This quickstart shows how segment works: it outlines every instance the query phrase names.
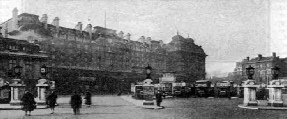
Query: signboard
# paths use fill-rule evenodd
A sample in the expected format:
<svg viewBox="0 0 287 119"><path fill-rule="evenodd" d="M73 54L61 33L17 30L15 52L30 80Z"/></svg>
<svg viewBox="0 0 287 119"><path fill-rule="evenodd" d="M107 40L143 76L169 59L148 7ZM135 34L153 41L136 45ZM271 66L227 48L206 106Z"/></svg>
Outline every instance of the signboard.
<svg viewBox="0 0 287 119"><path fill-rule="evenodd" d="M176 79L173 73L165 73L164 72L163 77L159 78L159 81L162 82L175 82Z"/></svg>
<svg viewBox="0 0 287 119"><path fill-rule="evenodd" d="M154 86L152 85L148 85L150 86L143 86L143 91L144 99L147 100L153 100L154 92Z"/></svg>
<svg viewBox="0 0 287 119"><path fill-rule="evenodd" d="M2 90L0 92L0 98L9 98L9 96L10 90L6 89Z"/></svg>

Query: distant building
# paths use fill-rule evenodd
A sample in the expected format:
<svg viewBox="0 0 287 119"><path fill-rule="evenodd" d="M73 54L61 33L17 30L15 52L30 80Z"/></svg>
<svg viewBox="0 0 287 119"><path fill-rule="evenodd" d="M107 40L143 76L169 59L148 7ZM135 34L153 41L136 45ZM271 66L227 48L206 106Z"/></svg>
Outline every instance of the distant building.
<svg viewBox="0 0 287 119"><path fill-rule="evenodd" d="M239 78L243 79L247 79L246 70L247 67L252 66L254 69L255 67L255 73L253 76L253 77L256 81L257 82L265 84L270 81L272 80L271 68L275 66L279 67L280 68L280 72L279 77L286 77L287 75L287 58L279 58L279 56L276 56L276 53L273 53L273 55L268 57L264 57L260 54L256 57L251 59L248 57L240 62L238 62L234 71L234 75L239 75L243 76Z"/></svg>
<svg viewBox="0 0 287 119"><path fill-rule="evenodd" d="M207 55L204 52L201 46L195 45L192 38L184 38L179 35L174 36L169 44L164 44L162 40L158 41L153 40L149 37L142 36L136 42L130 39L131 34L127 33L126 35L121 31L118 33L114 30L97 26L93 27L89 23L84 29L82 23L78 22L74 29L66 28L60 26L60 20L58 17L54 18L52 24L47 23L48 16L44 14L41 19L36 15L25 13L18 15L17 9L13 9L13 18L3 23L2 24L3 28L2 32L6 38L24 39L32 43L35 42L40 45L41 49L47 53L51 60L49 60L48 65L52 67L53 78L56 82L56 86L61 85L60 87L72 87L69 85L75 85L66 82L79 82L75 84L89 85L97 90L104 90L110 92L116 91L119 84L123 79L127 85L133 82L141 81L145 79L144 69L148 64L153 68L152 76L156 81L161 76L163 72L170 71L176 71L175 75L179 81L193 82L196 80L200 80L205 78L205 59ZM114 89L107 89L111 87Z"/></svg>

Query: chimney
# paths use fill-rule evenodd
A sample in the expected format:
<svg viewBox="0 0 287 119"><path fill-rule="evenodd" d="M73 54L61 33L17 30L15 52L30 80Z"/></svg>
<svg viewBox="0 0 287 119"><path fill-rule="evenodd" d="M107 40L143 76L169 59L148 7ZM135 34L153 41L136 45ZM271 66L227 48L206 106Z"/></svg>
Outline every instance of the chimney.
<svg viewBox="0 0 287 119"><path fill-rule="evenodd" d="M145 43L145 37L143 36L141 36L138 41L143 43L144 41Z"/></svg>
<svg viewBox="0 0 287 119"><path fill-rule="evenodd" d="M14 8L12 12L13 18L12 17L13 21L12 23L13 27L12 25L12 30L17 30L18 28L18 9L16 8Z"/></svg>
<svg viewBox="0 0 287 119"><path fill-rule="evenodd" d="M130 40L130 35L131 37L130 33L127 33L125 37L127 40Z"/></svg>
<svg viewBox="0 0 287 119"><path fill-rule="evenodd" d="M249 57L246 57L247 61L249 61Z"/></svg>
<svg viewBox="0 0 287 119"><path fill-rule="evenodd" d="M75 28L77 30L82 31L82 25L84 25L80 22L79 21Z"/></svg>
<svg viewBox="0 0 287 119"><path fill-rule="evenodd" d="M57 17L55 17L52 23L52 25L54 25L58 30L59 26L59 20L61 20Z"/></svg>
<svg viewBox="0 0 287 119"><path fill-rule="evenodd" d="M86 30L89 34L91 40L92 37L92 25L90 24L89 23L85 29L85 32Z"/></svg>
<svg viewBox="0 0 287 119"><path fill-rule="evenodd" d="M118 34L118 37L123 38L124 36L123 37L124 34L121 30Z"/></svg>
<svg viewBox="0 0 287 119"><path fill-rule="evenodd" d="M277 53L273 52L273 58L276 58L276 54Z"/></svg>
<svg viewBox="0 0 287 119"><path fill-rule="evenodd" d="M44 26L46 30L47 28L47 24L48 18L47 14L43 14L43 15L40 21L43 23L44 23Z"/></svg>
<svg viewBox="0 0 287 119"><path fill-rule="evenodd" d="M262 59L262 55L260 54L258 54L259 61L260 60Z"/></svg>

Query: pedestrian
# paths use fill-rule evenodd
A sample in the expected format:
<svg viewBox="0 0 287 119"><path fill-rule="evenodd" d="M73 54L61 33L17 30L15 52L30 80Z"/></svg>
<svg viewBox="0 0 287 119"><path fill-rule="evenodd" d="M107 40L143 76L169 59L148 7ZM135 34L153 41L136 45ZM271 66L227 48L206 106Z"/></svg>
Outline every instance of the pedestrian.
<svg viewBox="0 0 287 119"><path fill-rule="evenodd" d="M86 104L89 108L90 107L92 102L91 103L92 99L92 96L90 92L88 91L86 91L84 99L85 99L85 106Z"/></svg>
<svg viewBox="0 0 287 119"><path fill-rule="evenodd" d="M230 86L228 86L227 91L227 96L230 101L231 98L231 90Z"/></svg>
<svg viewBox="0 0 287 119"><path fill-rule="evenodd" d="M54 113L54 109L56 105L57 97L56 93L53 91L52 92L47 98L46 103L49 108L50 106L51 112L52 115Z"/></svg>
<svg viewBox="0 0 287 119"><path fill-rule="evenodd" d="M160 105L162 101L162 94L160 90L158 90L156 94L156 102L158 107L160 107Z"/></svg>
<svg viewBox="0 0 287 119"><path fill-rule="evenodd" d="M36 107L36 102L35 102L33 94L28 91L25 91L25 92L21 99L22 110L25 111L25 115L31 116L31 111L33 111Z"/></svg>
<svg viewBox="0 0 287 119"><path fill-rule="evenodd" d="M74 114L75 115L80 114L80 109L82 105L82 99L80 95L79 95L77 91L74 91L74 93L71 97L70 104L73 110Z"/></svg>

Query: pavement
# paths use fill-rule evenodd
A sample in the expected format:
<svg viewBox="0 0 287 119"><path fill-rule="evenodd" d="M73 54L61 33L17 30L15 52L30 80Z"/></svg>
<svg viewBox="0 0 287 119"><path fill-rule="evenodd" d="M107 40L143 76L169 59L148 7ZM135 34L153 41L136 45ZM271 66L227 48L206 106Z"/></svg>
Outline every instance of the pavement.
<svg viewBox="0 0 287 119"><path fill-rule="evenodd" d="M155 105L143 105L144 100L138 100L131 97L133 96L129 95L122 95L121 98L126 101L131 103L138 107L140 107L148 109L162 109L165 107L160 107L156 106L156 104L155 99L154 102Z"/></svg>
<svg viewBox="0 0 287 119"><path fill-rule="evenodd" d="M287 110L287 107L283 106L284 107L278 107L268 106L268 101L266 100L258 100L258 106L248 106L241 104L238 105L238 107L246 109L250 109L265 110Z"/></svg>
<svg viewBox="0 0 287 119"><path fill-rule="evenodd" d="M143 105L144 100L138 100L131 97L133 96L129 95L120 95L122 96L118 96L125 101L130 103L138 107L144 108L147 109L163 109L163 107L159 107L155 105ZM69 106L70 96L59 96L59 98L57 100L58 105L62 107L66 107ZM21 108L21 106L16 106L8 104L0 104L0 110L20 110ZM107 102L101 101L101 103L93 103L92 106L105 105L116 105L117 102L111 101ZM97 100L102 97L104 97L104 95L97 95L92 97L94 99L92 100ZM37 105L37 109L45 109L47 108L46 105ZM155 104L156 104L155 100L154 103ZM84 104L84 101L83 102Z"/></svg>

